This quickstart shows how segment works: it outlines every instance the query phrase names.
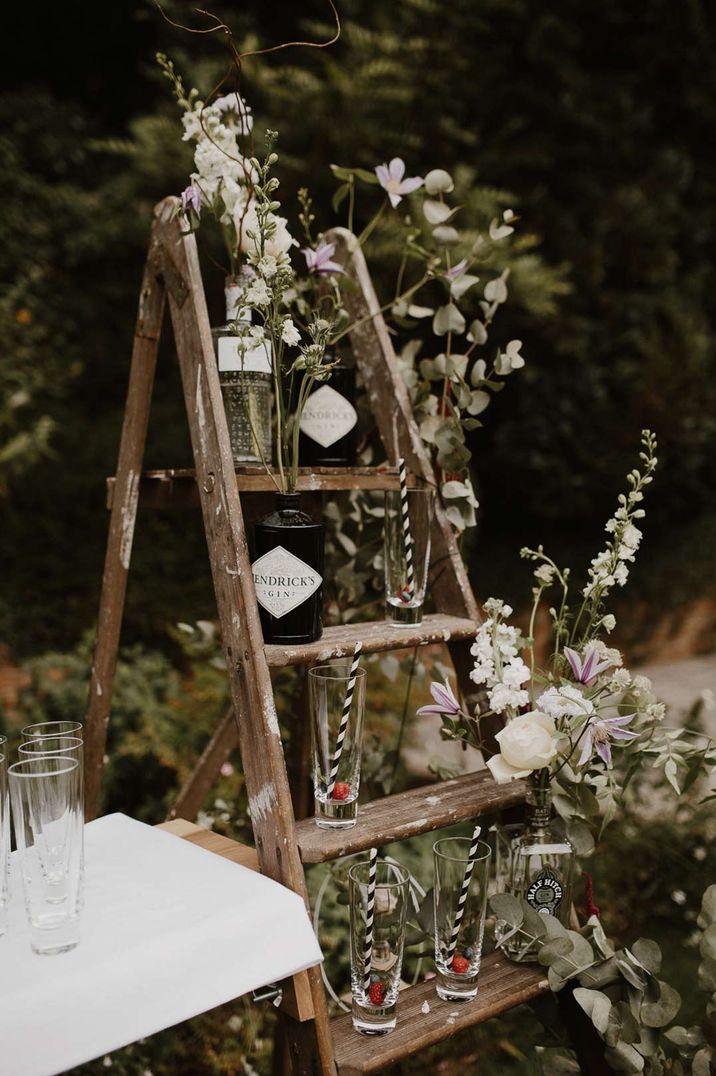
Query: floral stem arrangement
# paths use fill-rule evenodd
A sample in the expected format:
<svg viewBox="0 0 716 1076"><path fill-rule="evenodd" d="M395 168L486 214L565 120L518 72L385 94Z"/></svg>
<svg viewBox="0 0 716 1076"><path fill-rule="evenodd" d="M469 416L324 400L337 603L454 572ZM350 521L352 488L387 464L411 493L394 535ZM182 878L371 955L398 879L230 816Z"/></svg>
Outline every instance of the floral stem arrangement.
<svg viewBox="0 0 716 1076"><path fill-rule="evenodd" d="M473 713L465 710L447 682L432 684L433 703L417 712L441 716L443 736L482 748L481 721L499 715L505 725L495 736L499 749L486 763L498 783L529 777L536 787L550 786L556 811L572 826L602 817L602 828L611 821L629 775L622 782L617 775L646 763L659 767L678 793L680 772L686 778L693 768L705 764L702 751L687 738L662 727L666 707L653 696L649 679L624 669L622 654L604 640L616 627L615 615L607 610L607 600L616 588L624 587L642 538L643 500L657 465L655 436L648 430L642 432L640 468L629 471L627 492L619 495L617 509L606 524L607 544L588 567L586 583L573 599L569 569L560 568L542 547L521 550L521 556L536 563L528 635L509 623L512 608L494 597L484 604L485 617L472 648L475 663L470 677L479 689L479 701ZM539 609L547 594L555 596L549 607L553 638L546 667L538 668L534 633ZM615 767L614 751L619 755L619 769Z"/></svg>

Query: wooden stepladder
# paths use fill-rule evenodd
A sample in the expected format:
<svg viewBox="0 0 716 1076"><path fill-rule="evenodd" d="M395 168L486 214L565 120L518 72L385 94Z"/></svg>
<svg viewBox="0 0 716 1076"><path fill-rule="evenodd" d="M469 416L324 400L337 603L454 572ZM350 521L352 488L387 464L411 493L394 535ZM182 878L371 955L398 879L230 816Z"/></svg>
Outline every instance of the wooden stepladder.
<svg viewBox="0 0 716 1076"><path fill-rule="evenodd" d="M257 468L234 469L194 236L182 234L173 197L157 205L142 285L116 477L110 484L111 516L85 734L87 817L97 814L114 676L135 521L140 497L147 503L201 504L233 706L211 739L172 814L192 818L226 757L239 742L259 863L263 872L307 898L304 864L323 862L516 804L525 797L522 783L497 786L486 771L395 795L361 806L358 824L349 831L318 830L312 819L296 819L272 690L271 667L290 665L305 667L350 654L359 638L366 653L446 642L462 689L469 696L470 647L478 620L477 608L452 530L439 505L435 514L430 592L437 613L426 616L422 624L397 631L379 622L328 627L318 642L296 646L263 645L249 557L241 499L274 486ZM542 974L493 954L484 963L478 1000L457 1009L438 1000L432 983L419 984L401 994L399 1025L394 1033L368 1042L353 1031L349 1015L330 1019L319 968L301 973L284 985L282 1013L295 1073L348 1074L371 1072L540 994L545 988ZM337 228L327 236L357 287L345 297L354 325L351 342L389 459L405 458L415 484L435 482L361 250L351 233ZM143 456L165 299L170 309L192 442L195 470L143 472ZM316 494L343 489L398 489L397 467L313 470L300 476L299 488Z"/></svg>

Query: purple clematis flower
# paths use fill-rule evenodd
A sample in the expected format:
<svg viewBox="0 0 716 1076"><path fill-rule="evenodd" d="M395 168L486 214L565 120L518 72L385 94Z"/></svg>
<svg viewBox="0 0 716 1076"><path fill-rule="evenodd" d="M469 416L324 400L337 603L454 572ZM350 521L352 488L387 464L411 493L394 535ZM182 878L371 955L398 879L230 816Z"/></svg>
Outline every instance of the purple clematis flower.
<svg viewBox="0 0 716 1076"><path fill-rule="evenodd" d="M430 685L430 690L435 703L420 708L417 712L418 715L431 715L436 714L454 717L460 714L461 710L459 702L452 690L448 681L446 679L444 685L434 682Z"/></svg>
<svg viewBox="0 0 716 1076"><path fill-rule="evenodd" d="M201 209L202 195L200 187L191 184L184 189L181 195L182 209L186 215L189 210L193 210L198 217Z"/></svg>
<svg viewBox="0 0 716 1076"><path fill-rule="evenodd" d="M308 247L302 249L306 262L309 271L319 273L343 273L346 271L338 263L332 260L335 250L335 244L320 241L315 249Z"/></svg>
<svg viewBox="0 0 716 1076"><path fill-rule="evenodd" d="M610 739L624 741L636 738L638 734L628 730L623 727L631 722L636 714L632 714L619 717L591 720L585 733L583 746L578 765L582 766L590 759L594 750L595 750L606 766L611 766L612 757Z"/></svg>
<svg viewBox="0 0 716 1076"><path fill-rule="evenodd" d="M608 661L598 661L598 649L592 644L586 649L583 662L576 651L568 647L563 648L576 682L587 685L593 682L599 674L610 668L612 663Z"/></svg>
<svg viewBox="0 0 716 1076"><path fill-rule="evenodd" d="M455 265L444 272L443 276L452 282L458 279L466 270L468 266L468 260L464 258Z"/></svg>
<svg viewBox="0 0 716 1076"><path fill-rule="evenodd" d="M397 207L404 195L411 193L423 185L423 178L417 177L403 178L405 173L405 164L402 159L396 157L391 160L389 164L383 164L376 167L375 172L381 186L387 191L392 207Z"/></svg>

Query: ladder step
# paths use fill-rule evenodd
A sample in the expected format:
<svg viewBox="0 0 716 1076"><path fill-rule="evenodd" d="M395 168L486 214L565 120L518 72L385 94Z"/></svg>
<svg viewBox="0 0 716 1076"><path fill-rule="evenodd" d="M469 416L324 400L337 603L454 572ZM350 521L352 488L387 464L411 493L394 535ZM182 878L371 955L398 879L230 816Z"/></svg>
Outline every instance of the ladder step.
<svg viewBox="0 0 716 1076"><path fill-rule="evenodd" d="M398 468L386 466L377 467L320 467L299 469L298 492L331 492L351 490L399 490ZM200 501L196 480L196 472L192 469L162 469L143 472L140 482L140 503L145 507L199 507ZM239 493L270 493L276 490L276 483L261 466L241 466L236 470ZM107 482L107 508L111 509L116 478L108 477ZM424 480L411 473L408 477L408 487L415 488L426 485Z"/></svg>
<svg viewBox="0 0 716 1076"><path fill-rule="evenodd" d="M312 643L291 645L273 644L264 646L269 666L284 666L302 664L314 664L352 655L357 640L362 641L364 653L370 653L396 650L475 637L476 625L472 620L442 613L427 614L420 625L394 628L384 620L341 625L325 628L320 639Z"/></svg>
<svg viewBox="0 0 716 1076"><path fill-rule="evenodd" d="M522 780L498 785L486 769L447 781L425 786L360 805L356 826L345 830L319 828L311 818L296 822L296 833L303 863L319 863L451 825L464 820L519 804L524 800L527 786Z"/></svg>
<svg viewBox="0 0 716 1076"><path fill-rule="evenodd" d="M338 1076L357 1076L378 1071L429 1046L439 1043L465 1029L483 1022L549 991L545 970L534 966L514 964L497 951L484 958L480 973L478 995L473 1001L457 1003L443 1001L436 995L434 979L400 991L397 1008L397 1027L390 1034L372 1037L369 1041L353 1029L351 1014L344 1014L331 1020Z"/></svg>

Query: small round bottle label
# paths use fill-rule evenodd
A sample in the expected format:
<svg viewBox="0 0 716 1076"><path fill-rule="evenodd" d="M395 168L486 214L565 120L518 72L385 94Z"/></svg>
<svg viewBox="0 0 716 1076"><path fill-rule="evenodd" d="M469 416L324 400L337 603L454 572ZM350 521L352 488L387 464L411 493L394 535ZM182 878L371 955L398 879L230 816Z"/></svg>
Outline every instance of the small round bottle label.
<svg viewBox="0 0 716 1076"><path fill-rule="evenodd" d="M539 913L545 915L555 915L563 897L563 887L557 875L551 868L544 868L533 880L527 891L526 896L527 903Z"/></svg>

